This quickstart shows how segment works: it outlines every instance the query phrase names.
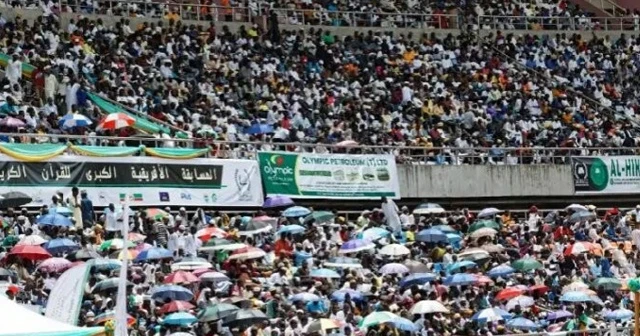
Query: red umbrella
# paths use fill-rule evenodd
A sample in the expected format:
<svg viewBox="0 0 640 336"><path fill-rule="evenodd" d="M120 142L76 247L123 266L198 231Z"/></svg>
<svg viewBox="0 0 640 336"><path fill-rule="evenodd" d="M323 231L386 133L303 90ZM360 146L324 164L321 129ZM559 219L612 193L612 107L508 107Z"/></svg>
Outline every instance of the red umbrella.
<svg viewBox="0 0 640 336"><path fill-rule="evenodd" d="M200 268L202 269L197 269L191 272L194 275L198 277L205 273L211 272L211 269L207 268Z"/></svg>
<svg viewBox="0 0 640 336"><path fill-rule="evenodd" d="M529 287L528 291L533 292L539 291L537 292L544 293L546 292L550 289L546 286L541 284L540 285L536 285Z"/></svg>
<svg viewBox="0 0 640 336"><path fill-rule="evenodd" d="M188 311L195 308L195 306L189 302L185 301L176 300L163 305L161 309L160 308L160 312L164 314L181 311Z"/></svg>
<svg viewBox="0 0 640 336"><path fill-rule="evenodd" d="M164 280L165 285L166 284L187 284L197 282L199 281L199 278L193 274L188 272L182 271L178 271L168 275Z"/></svg>
<svg viewBox="0 0 640 336"><path fill-rule="evenodd" d="M18 245L14 246L8 254L11 255L30 260L34 261L39 260L44 260L52 257L45 249L40 246L26 245Z"/></svg>
<svg viewBox="0 0 640 336"><path fill-rule="evenodd" d="M600 249L599 248L599 247L591 243L587 242L576 242L565 249L564 254L565 256L576 255L588 252L597 254Z"/></svg>
<svg viewBox="0 0 640 336"><path fill-rule="evenodd" d="M524 290L518 288L510 287L502 290L496 295L495 299L498 300L508 300L512 298L514 298L524 293Z"/></svg>
<svg viewBox="0 0 640 336"><path fill-rule="evenodd" d="M136 120L132 117L124 113L114 113L110 114L104 118L101 122L98 127L102 129L114 130L122 128L129 127L134 125Z"/></svg>
<svg viewBox="0 0 640 336"><path fill-rule="evenodd" d="M196 233L196 237L197 237L203 241L207 241L213 237L222 238L226 238L228 235L228 233L221 229L216 227L207 227L200 230Z"/></svg>

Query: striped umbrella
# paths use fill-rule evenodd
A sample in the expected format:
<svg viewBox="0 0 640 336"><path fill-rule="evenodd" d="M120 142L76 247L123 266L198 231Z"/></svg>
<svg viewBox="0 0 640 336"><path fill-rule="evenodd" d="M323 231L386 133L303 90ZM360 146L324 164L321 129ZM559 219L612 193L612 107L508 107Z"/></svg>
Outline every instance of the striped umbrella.
<svg viewBox="0 0 640 336"><path fill-rule="evenodd" d="M100 123L98 127L100 129L110 130L114 130L133 126L135 123L135 119L127 114L119 112L120 113L114 113L110 114L103 119Z"/></svg>
<svg viewBox="0 0 640 336"><path fill-rule="evenodd" d="M59 126L64 129L68 128L79 127L86 127L92 124L92 121L87 117L81 114L76 114L78 113L72 114L70 113L61 118L59 122Z"/></svg>

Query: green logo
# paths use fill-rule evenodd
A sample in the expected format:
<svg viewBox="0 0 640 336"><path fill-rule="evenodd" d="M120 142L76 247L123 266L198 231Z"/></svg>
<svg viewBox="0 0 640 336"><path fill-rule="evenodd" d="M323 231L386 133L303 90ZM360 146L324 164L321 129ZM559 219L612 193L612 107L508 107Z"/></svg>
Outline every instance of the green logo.
<svg viewBox="0 0 640 336"><path fill-rule="evenodd" d="M269 157L268 160L263 161L263 172L268 175L272 176L286 176L294 174L294 170L293 166L285 163L285 159L282 155L274 154Z"/></svg>
<svg viewBox="0 0 640 336"><path fill-rule="evenodd" d="M265 189L268 194L297 195L299 191L298 190L296 180L296 167L298 158L298 154L286 154L262 152L258 154L259 163L261 175Z"/></svg>
<svg viewBox="0 0 640 336"><path fill-rule="evenodd" d="M603 190L608 186L609 180L609 171L607 165L600 159L595 158L589 165L589 172L588 177L590 186L595 189L599 191Z"/></svg>

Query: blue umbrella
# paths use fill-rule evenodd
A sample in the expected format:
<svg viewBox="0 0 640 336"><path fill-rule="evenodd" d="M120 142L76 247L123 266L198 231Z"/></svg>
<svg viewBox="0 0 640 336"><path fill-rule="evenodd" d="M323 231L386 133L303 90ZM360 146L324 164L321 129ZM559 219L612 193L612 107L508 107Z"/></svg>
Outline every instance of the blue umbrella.
<svg viewBox="0 0 640 336"><path fill-rule="evenodd" d="M438 226L433 226L432 229L440 230L441 231L445 233L453 233L457 232L455 229L448 225L436 225Z"/></svg>
<svg viewBox="0 0 640 336"><path fill-rule="evenodd" d="M342 244L340 248L339 253L353 253L368 250L374 248L376 246L368 241L360 239L352 239Z"/></svg>
<svg viewBox="0 0 640 336"><path fill-rule="evenodd" d="M49 252L53 254L62 253L80 248L78 244L67 238L58 238L49 241L44 244L44 248Z"/></svg>
<svg viewBox="0 0 640 336"><path fill-rule="evenodd" d="M334 257L329 260L329 261L324 263L325 268L326 267L343 268L364 268L361 264L359 259L355 258L347 257Z"/></svg>
<svg viewBox="0 0 640 336"><path fill-rule="evenodd" d="M187 289L183 287L174 285L162 285L164 286L155 287L151 292L151 297L157 301L163 301L167 299L172 300L178 300L189 301L193 298L193 294Z"/></svg>
<svg viewBox="0 0 640 336"><path fill-rule="evenodd" d="M406 287L416 285L422 285L428 282L430 282L434 280L439 276L433 273L416 273L403 278L399 283L400 287Z"/></svg>
<svg viewBox="0 0 640 336"><path fill-rule="evenodd" d="M492 322L497 321L504 320L508 319L512 317L512 315L505 311L501 309L497 308L488 308L480 311L472 316L472 320L482 323Z"/></svg>
<svg viewBox="0 0 640 336"><path fill-rule="evenodd" d="M38 224L44 225L61 226L71 226L72 224L71 220L68 218L62 215L58 214L48 214L39 217L36 222Z"/></svg>
<svg viewBox="0 0 640 336"><path fill-rule="evenodd" d="M569 302L587 302L592 301L592 300L588 294L580 291L572 291L563 294L560 299L560 301Z"/></svg>
<svg viewBox="0 0 640 336"><path fill-rule="evenodd" d="M473 268L477 266L475 262L467 260L463 260L452 264L447 267L447 270L451 273L453 273L459 271L463 268Z"/></svg>
<svg viewBox="0 0 640 336"><path fill-rule="evenodd" d="M76 127L86 127L92 124L91 120L83 115L77 113L73 114L69 113L59 120L59 126L64 129Z"/></svg>
<svg viewBox="0 0 640 336"><path fill-rule="evenodd" d="M487 275L492 278L503 277L507 276L515 272L515 269L508 265L501 265L491 269L491 270L487 272Z"/></svg>
<svg viewBox="0 0 640 336"><path fill-rule="evenodd" d="M447 238L446 234L442 231L435 229L427 229L420 231L416 236L416 240L422 242L430 242L434 243L441 242L446 242Z"/></svg>
<svg viewBox="0 0 640 336"><path fill-rule="evenodd" d="M555 311L548 314L546 319L549 320L555 320L565 318L573 317L573 313L569 312L565 310L557 310L559 311Z"/></svg>
<svg viewBox="0 0 640 336"><path fill-rule="evenodd" d="M188 313L184 312L177 312L169 315L164 318L163 323L163 324L172 325L189 325L197 321L196 317Z"/></svg>
<svg viewBox="0 0 640 336"><path fill-rule="evenodd" d="M120 269L122 264L120 260L114 259L106 259L102 258L104 259L93 259L89 262L93 263L90 265L96 269L96 270L101 271L106 271Z"/></svg>
<svg viewBox="0 0 640 336"><path fill-rule="evenodd" d="M291 297L290 301L294 302L303 301L301 302L319 301L320 297L317 295L310 293L306 292L302 292L294 295Z"/></svg>
<svg viewBox="0 0 640 336"><path fill-rule="evenodd" d="M420 330L420 328L414 324L415 323L410 320L405 318L400 317L392 320L390 323L396 328L404 331L413 332Z"/></svg>
<svg viewBox="0 0 640 336"><path fill-rule="evenodd" d="M283 207L293 205L294 203L292 199L286 196L271 196L273 197L268 197L263 204L263 208L268 208Z"/></svg>
<svg viewBox="0 0 640 336"><path fill-rule="evenodd" d="M511 320L507 322L507 327L514 329L525 330L533 330L538 329L542 326L528 319L520 317Z"/></svg>
<svg viewBox="0 0 640 336"><path fill-rule="evenodd" d="M295 234L304 233L306 229L306 228L300 225L292 224L294 225L289 225L283 226L276 232L279 234L288 233Z"/></svg>
<svg viewBox="0 0 640 336"><path fill-rule="evenodd" d="M462 240L462 237L459 235L455 233L446 233L447 241L452 244L459 242Z"/></svg>
<svg viewBox="0 0 640 336"><path fill-rule="evenodd" d="M444 284L447 285L451 286L464 285L468 285L476 283L477 279L476 277L470 274L463 273L459 273L453 275L446 278L445 277Z"/></svg>
<svg viewBox="0 0 640 336"><path fill-rule="evenodd" d="M390 232L382 228L376 227L365 230L359 236L359 238L366 240L373 241L390 235Z"/></svg>
<svg viewBox="0 0 640 336"><path fill-rule="evenodd" d="M171 258L173 257L173 253L170 250L162 248L153 247L139 253L135 259L135 261L157 260Z"/></svg>
<svg viewBox="0 0 640 336"><path fill-rule="evenodd" d="M324 268L320 269L316 269L310 271L310 277L315 278L340 278L340 276L336 271L329 269Z"/></svg>
<svg viewBox="0 0 640 336"><path fill-rule="evenodd" d="M365 298L364 297L362 293L358 291L350 289L344 289L333 292L331 295L331 298L337 301L342 302L344 301L347 294L350 296L351 300L356 301L361 301Z"/></svg>
<svg viewBox="0 0 640 336"><path fill-rule="evenodd" d="M604 317L607 320L620 320L622 321L629 320L634 317L634 312L630 310L624 309L619 309L615 310L605 314Z"/></svg>
<svg viewBox="0 0 640 336"><path fill-rule="evenodd" d="M266 124L259 124L257 123L252 125L248 128L245 131L246 134L254 135L258 134L273 133L274 129L273 130L273 126Z"/></svg>
<svg viewBox="0 0 640 336"><path fill-rule="evenodd" d="M310 210L304 207L298 206L294 206L289 208L288 208L281 214L285 217L304 217L312 213L311 212Z"/></svg>
<svg viewBox="0 0 640 336"><path fill-rule="evenodd" d="M595 213L580 211L582 212L577 212L571 215L569 219L570 222L573 223L579 222L581 221L595 219L596 217Z"/></svg>
<svg viewBox="0 0 640 336"><path fill-rule="evenodd" d="M69 208L60 206L61 207L54 207L49 209L49 214L59 214L65 216L71 216L73 213L74 212L70 209Z"/></svg>

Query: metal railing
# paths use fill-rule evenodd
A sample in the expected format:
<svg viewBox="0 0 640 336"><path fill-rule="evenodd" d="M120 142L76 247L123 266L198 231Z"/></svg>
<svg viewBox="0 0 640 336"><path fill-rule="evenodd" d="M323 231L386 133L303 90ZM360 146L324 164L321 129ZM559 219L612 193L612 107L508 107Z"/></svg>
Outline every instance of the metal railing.
<svg viewBox="0 0 640 336"><path fill-rule="evenodd" d="M633 17L533 17L511 16L478 16L478 25L480 29L503 30L519 30L534 31L547 30L608 31L640 31L640 20Z"/></svg>
<svg viewBox="0 0 640 336"><path fill-rule="evenodd" d="M572 331L530 333L522 334L507 334L506 336L566 336L580 336L584 335L597 336L631 336L634 334L634 330L632 326L630 327L615 327L615 333L611 332L614 331L609 327L597 329L578 330Z"/></svg>
<svg viewBox="0 0 640 336"><path fill-rule="evenodd" d="M468 148L404 146L343 146L335 144L264 142L219 141L211 138L170 139L151 137L115 137L91 135L49 134L0 133L0 142L34 143L68 143L101 146L137 146L158 147L211 148L208 157L215 158L255 159L258 151L283 151L313 153L362 154L387 154L394 155L398 163L426 165L497 164L511 165L526 164L569 164L572 156L595 156L640 155L640 147L628 148L538 148L534 147L520 148L488 148L484 147Z"/></svg>

